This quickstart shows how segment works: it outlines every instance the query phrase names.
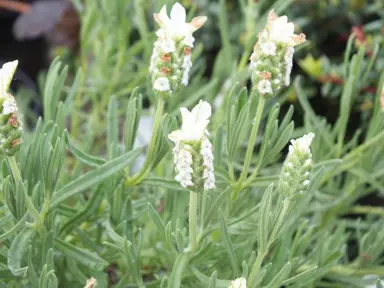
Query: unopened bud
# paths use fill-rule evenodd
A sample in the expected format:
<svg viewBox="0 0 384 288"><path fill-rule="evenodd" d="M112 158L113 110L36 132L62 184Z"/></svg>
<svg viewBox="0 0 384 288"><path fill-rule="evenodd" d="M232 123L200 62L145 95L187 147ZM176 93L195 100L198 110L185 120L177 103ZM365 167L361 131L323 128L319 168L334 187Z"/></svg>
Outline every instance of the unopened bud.
<svg viewBox="0 0 384 288"><path fill-rule="evenodd" d="M312 154L310 148L311 143L314 136L314 133L309 133L300 138L295 140L291 140L291 144L289 147L289 152L285 161L283 165L281 175L279 181L279 189L282 194L289 199L293 199L300 195L304 194L310 184L309 178L312 165Z"/></svg>

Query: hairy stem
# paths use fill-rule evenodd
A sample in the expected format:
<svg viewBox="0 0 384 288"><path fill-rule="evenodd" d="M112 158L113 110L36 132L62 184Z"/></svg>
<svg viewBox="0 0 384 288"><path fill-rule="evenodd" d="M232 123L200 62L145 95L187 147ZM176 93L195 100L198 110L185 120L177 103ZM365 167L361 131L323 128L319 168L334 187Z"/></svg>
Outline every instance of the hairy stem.
<svg viewBox="0 0 384 288"><path fill-rule="evenodd" d="M191 252L197 251L196 250L198 246L197 237L197 208L198 196L196 192L190 191L189 213L189 246L188 251Z"/></svg>

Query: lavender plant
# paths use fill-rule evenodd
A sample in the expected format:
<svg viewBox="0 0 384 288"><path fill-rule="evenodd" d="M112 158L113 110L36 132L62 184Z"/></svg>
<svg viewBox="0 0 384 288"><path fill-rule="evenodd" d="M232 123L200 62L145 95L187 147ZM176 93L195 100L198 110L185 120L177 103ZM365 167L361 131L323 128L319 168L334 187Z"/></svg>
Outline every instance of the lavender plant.
<svg viewBox="0 0 384 288"><path fill-rule="evenodd" d="M153 17L159 25L151 57L146 23L144 24L139 1L134 1L140 19L139 30L143 40L137 44L147 64L145 77L150 90L127 88L130 94L126 99L119 92L126 83L121 77L95 84L98 73L130 66L132 47L120 45L129 28L116 26L116 34L102 23L110 23L107 16L98 22L95 16L98 7L122 17L125 0L108 7L107 2L75 1L82 14L83 40L80 71L70 86L66 80L69 72L58 59L52 63L44 85L44 117L39 119L33 131L23 128L16 103L7 90L18 62L7 63L0 72L1 114L0 142L2 192L0 208L0 287L226 287L230 288L327 287L380 287L379 278L384 275L382 255L384 249L383 208L357 204L360 198L374 192L382 193L384 123L382 102L384 85L384 73L380 78L373 113L366 129L359 131L350 139L346 137L346 131L360 76L372 69L372 65L366 65L363 52L345 56L345 83L337 122L333 125L314 113L297 77L293 86L305 113L303 127L295 128L292 120L293 108L280 114L280 92L291 85L290 79L295 46L304 42L305 34L294 34L295 25L272 10L261 19L265 25L257 40L247 70L242 56L237 64L228 41L221 57L233 60L237 69L225 71L227 83L221 90L221 102L214 104L208 93L219 81L204 82L192 65L193 56L200 45L192 33L210 20L201 15L189 22L185 8L179 3L173 5L169 19L166 5ZM156 103L150 140L143 148L135 146L144 112L143 96ZM95 47L90 35L108 39L106 49L95 50L95 57L88 62L86 58ZM99 92L105 89L106 98L98 106ZM255 9L253 1L241 1L243 6ZM189 90L200 85L204 86L191 96ZM249 15L246 28L250 29L253 18ZM112 54L113 63L102 64ZM224 16L220 28L228 26ZM250 85L249 93L245 82L249 77ZM363 215L358 219L346 216ZM90 103L95 105L91 108L83 107ZM82 97L94 99L83 102Z"/></svg>

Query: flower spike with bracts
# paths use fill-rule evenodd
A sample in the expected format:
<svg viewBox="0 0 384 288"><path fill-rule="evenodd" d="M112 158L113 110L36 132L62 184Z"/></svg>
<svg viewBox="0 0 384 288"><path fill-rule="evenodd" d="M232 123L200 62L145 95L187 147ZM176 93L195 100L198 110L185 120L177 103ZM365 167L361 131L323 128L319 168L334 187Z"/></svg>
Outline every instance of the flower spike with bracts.
<svg viewBox="0 0 384 288"><path fill-rule="evenodd" d="M290 82L290 76L292 68L294 49L295 46L305 42L305 34L298 35L294 34L294 24L288 21L287 15L279 17L273 10L269 12L267 23L263 31L259 34L258 39L253 52L250 58L250 68L253 86L259 94L267 98L273 96L284 86L289 86Z"/></svg>
<svg viewBox="0 0 384 288"><path fill-rule="evenodd" d="M155 33L158 37L157 41L155 42L149 68L152 78L153 89L159 92L159 94L165 98L169 97L172 93L177 92L184 86L188 85L189 81L189 73L192 66L192 49L194 46L195 39L192 34L197 30L203 26L207 19L205 16L194 17L190 23L186 23L186 10L181 4L177 3L173 5L169 18L166 11L166 6L163 6L160 13L154 13L154 18L161 28Z"/></svg>
<svg viewBox="0 0 384 288"><path fill-rule="evenodd" d="M282 194L286 197L290 199L295 199L295 198L303 195L306 191L310 183L310 174L312 166L312 154L310 146L315 135L314 133L309 133L295 140L291 140L291 144L289 147L289 151L286 159L283 165L281 174L279 182L279 188Z"/></svg>
<svg viewBox="0 0 384 288"><path fill-rule="evenodd" d="M213 161L212 145L207 137L208 133L206 129L211 115L211 107L209 103L201 100L191 111L185 108L180 109L182 116L182 126L180 130L177 130L169 134L169 139L176 143L173 152L177 175L175 179L184 187L196 192L215 188L215 181Z"/></svg>

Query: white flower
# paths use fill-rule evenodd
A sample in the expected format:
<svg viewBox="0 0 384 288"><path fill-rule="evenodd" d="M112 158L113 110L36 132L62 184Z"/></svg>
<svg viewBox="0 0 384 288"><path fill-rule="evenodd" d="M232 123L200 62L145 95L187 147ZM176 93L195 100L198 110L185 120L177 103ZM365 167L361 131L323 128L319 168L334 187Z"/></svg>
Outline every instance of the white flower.
<svg viewBox="0 0 384 288"><path fill-rule="evenodd" d="M5 101L3 103L3 109L2 113L5 115L6 115L17 112L18 108L17 109L17 104L13 96L9 95L5 96L7 97Z"/></svg>
<svg viewBox="0 0 384 288"><path fill-rule="evenodd" d="M290 75L292 70L293 64L294 47L293 46L289 46L284 56L285 64L285 73L284 82L285 86L289 86L290 84Z"/></svg>
<svg viewBox="0 0 384 288"><path fill-rule="evenodd" d="M309 133L295 140L291 140L291 145L289 148L289 153L293 153L295 151L294 150L300 153L311 153L310 146L313 139L315 135L314 133Z"/></svg>
<svg viewBox="0 0 384 288"><path fill-rule="evenodd" d="M275 41L278 42L289 43L294 35L294 24L290 22L289 24L287 16L281 16L271 22L270 27L270 38Z"/></svg>
<svg viewBox="0 0 384 288"><path fill-rule="evenodd" d="M187 145L183 145L182 143L178 142L173 150L174 157L174 161L176 165L176 172L178 173L174 179L180 183L182 187L186 188L189 186L193 186L192 177L193 170L191 166L193 161L192 158L190 151L188 151L189 146Z"/></svg>
<svg viewBox="0 0 384 288"><path fill-rule="evenodd" d="M160 77L156 79L153 85L154 89L161 92L165 92L170 91L170 83L168 79L169 78L164 77Z"/></svg>
<svg viewBox="0 0 384 288"><path fill-rule="evenodd" d="M227 288L247 288L246 281L246 279L244 278L239 278L231 282L231 285Z"/></svg>
<svg viewBox="0 0 384 288"><path fill-rule="evenodd" d="M181 83L185 86L187 86L189 82L189 73L192 66L191 55L192 54L187 54L189 55L184 56L182 67L184 69L183 74L182 81Z"/></svg>
<svg viewBox="0 0 384 288"><path fill-rule="evenodd" d="M185 36L182 42L185 45L191 48L195 47L194 46L195 39L192 35L188 35L186 36Z"/></svg>
<svg viewBox="0 0 384 288"><path fill-rule="evenodd" d="M199 104L194 107L192 112L185 108L180 109L182 116L182 126L180 130L174 131L168 136L170 140L174 142L185 141L201 141L206 131L207 126L211 115L211 107L209 103L205 101L200 100Z"/></svg>
<svg viewBox="0 0 384 288"><path fill-rule="evenodd" d="M170 15L170 19L168 16L166 10L166 6L164 5L159 13L154 14L154 17L162 29L164 29L169 36L175 40L179 40L185 37L190 35L204 25L207 19L208 18L204 16L196 17L192 19L191 23L186 23L186 11L184 7L177 2L173 6Z"/></svg>
<svg viewBox="0 0 384 288"><path fill-rule="evenodd" d="M261 52L265 55L273 56L276 55L276 50L277 48L275 43L273 42L266 42L261 44Z"/></svg>
<svg viewBox="0 0 384 288"><path fill-rule="evenodd" d="M305 34L295 35L294 32L294 25L292 22L288 22L287 16L283 16L279 17L272 9L268 16L268 20L267 27L269 34L269 38L273 41L282 43L287 44L293 46L297 45L305 41Z"/></svg>
<svg viewBox="0 0 384 288"><path fill-rule="evenodd" d="M4 99L7 95L7 91L12 80L14 74L16 70L18 63L17 59L16 61L5 63L0 70L0 97Z"/></svg>
<svg viewBox="0 0 384 288"><path fill-rule="evenodd" d="M215 183L213 160L212 145L206 136L205 139L202 141L200 154L202 155L203 159L203 163L204 169L203 173L204 185L204 190L207 190L216 188Z"/></svg>
<svg viewBox="0 0 384 288"><path fill-rule="evenodd" d="M172 39L166 38L164 39L163 39L159 42L162 52L167 53L172 53L176 51L176 47L175 43Z"/></svg>
<svg viewBox="0 0 384 288"><path fill-rule="evenodd" d="M267 94L272 94L273 92L271 84L272 83L268 80L262 80L258 82L257 88L258 92L262 95Z"/></svg>

